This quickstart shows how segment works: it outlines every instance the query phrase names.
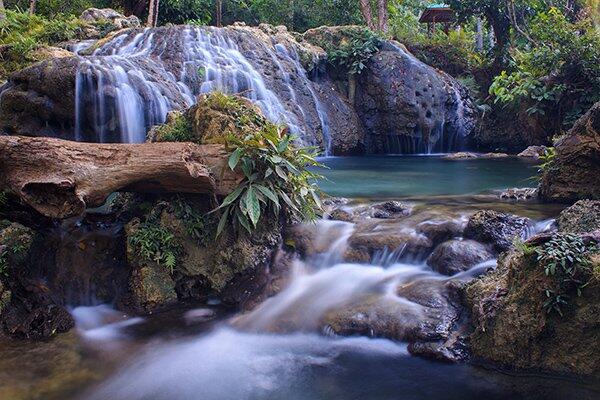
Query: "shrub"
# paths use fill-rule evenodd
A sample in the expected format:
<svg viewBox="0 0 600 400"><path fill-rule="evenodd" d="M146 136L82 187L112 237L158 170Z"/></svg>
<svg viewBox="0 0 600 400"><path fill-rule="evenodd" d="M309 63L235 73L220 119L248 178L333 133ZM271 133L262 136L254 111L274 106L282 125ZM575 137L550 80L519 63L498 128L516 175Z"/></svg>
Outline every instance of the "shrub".
<svg viewBox="0 0 600 400"><path fill-rule="evenodd" d="M256 228L269 209L273 212L274 217L278 218L281 210L285 209L290 217L310 221L316 219L321 206L315 181L319 176L306 167L320 165L315 158L317 153L315 148L296 148L292 143L293 138L285 129L269 123L261 130L248 135L244 138L230 137L227 146L233 150L227 162L231 170L240 169L244 175L244 179L236 189L226 197L218 208L222 213L217 229L217 236L222 232L228 221L237 229L242 226L248 233Z"/></svg>
<svg viewBox="0 0 600 400"><path fill-rule="evenodd" d="M190 121L184 114L176 114L168 123L159 126L155 128L156 140L162 142L182 142L193 141L192 128Z"/></svg>
<svg viewBox="0 0 600 400"><path fill-rule="evenodd" d="M350 75L359 75L366 66L365 64L372 56L378 52L383 40L378 35L367 29L358 29L348 31L348 38L340 43L337 48L329 49L328 54L328 60L331 64L344 70Z"/></svg>
<svg viewBox="0 0 600 400"><path fill-rule="evenodd" d="M583 290L589 283L592 272L592 265L589 257L600 250L597 245L586 243L580 236L572 234L556 234L551 240L536 250L538 264L543 267L546 275L553 278L553 287L545 288L544 292L546 299L543 306L547 313L555 312L562 316L563 314L562 307L567 305L570 297L574 294L581 296Z"/></svg>
<svg viewBox="0 0 600 400"><path fill-rule="evenodd" d="M141 224L135 232L128 239L130 244L139 256L148 261L152 261L167 268L173 273L177 262L177 258L181 255L182 249L176 238L170 231L163 227L158 225L146 222Z"/></svg>

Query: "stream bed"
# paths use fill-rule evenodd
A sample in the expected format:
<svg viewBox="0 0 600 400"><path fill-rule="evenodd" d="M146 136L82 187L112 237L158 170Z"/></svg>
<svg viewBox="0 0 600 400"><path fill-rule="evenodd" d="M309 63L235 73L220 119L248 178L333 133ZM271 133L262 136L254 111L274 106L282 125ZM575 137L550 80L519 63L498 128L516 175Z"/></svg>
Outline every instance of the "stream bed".
<svg viewBox="0 0 600 400"><path fill-rule="evenodd" d="M349 263L341 260L353 223L321 221L315 227L318 234L328 235L331 245L318 257L297 260L290 285L249 313L236 315L216 304L188 304L174 310L143 317L127 316L108 305L74 305L72 312L77 322L77 329L47 342L35 342L0 339L0 399L91 400L264 400L437 399L600 399L600 385L571 379L533 374L508 374L469 364L452 364L428 360L410 355L406 343L370 336L339 337L319 322L329 310L362 297L376 294L409 307L413 305L389 288L425 280L437 282L465 278L443 276L431 270L421 259L377 258L370 263ZM387 157L329 158L321 160L330 168L321 172L327 177L320 185L330 195L351 198L350 204L361 204L384 199L396 199L413 204L413 213L435 213L459 219L478 209L494 209L528 217L539 222L536 229L544 229L563 207L529 202L517 203L499 200L498 191L510 187L535 186L528 178L536 173L534 163L516 159L451 161L436 157ZM283 324L294 329L281 330Z"/></svg>

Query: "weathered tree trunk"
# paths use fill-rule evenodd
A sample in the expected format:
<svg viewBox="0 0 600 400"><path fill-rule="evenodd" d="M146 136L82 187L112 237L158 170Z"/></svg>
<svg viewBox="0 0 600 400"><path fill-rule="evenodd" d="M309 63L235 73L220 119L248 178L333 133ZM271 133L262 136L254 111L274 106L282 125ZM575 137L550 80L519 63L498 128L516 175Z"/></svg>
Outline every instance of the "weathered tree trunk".
<svg viewBox="0 0 600 400"><path fill-rule="evenodd" d="M222 25L222 0L216 0L215 21L217 27L221 27Z"/></svg>
<svg viewBox="0 0 600 400"><path fill-rule="evenodd" d="M40 138L17 136L0 136L0 188L9 189L41 214L53 218L65 218L80 215L89 207L96 207L102 204L111 193L121 191L152 193L200 193L226 195L236 187L242 177L227 169L228 154L222 145L199 145L188 143L103 144L74 142L51 138Z"/></svg>
<svg viewBox="0 0 600 400"><path fill-rule="evenodd" d="M6 12L3 0L0 0L0 21L2 21L6 19Z"/></svg>
<svg viewBox="0 0 600 400"><path fill-rule="evenodd" d="M481 53L484 49L483 29L483 25L481 17L477 17L476 22L476 50Z"/></svg>
<svg viewBox="0 0 600 400"><path fill-rule="evenodd" d="M371 7L370 0L360 0L360 6L362 15L368 27L372 30L376 30L376 27L373 20L372 12Z"/></svg>
<svg viewBox="0 0 600 400"><path fill-rule="evenodd" d="M37 2L37 0L30 0L29 3L29 14L31 15L35 14L36 10Z"/></svg>
<svg viewBox="0 0 600 400"><path fill-rule="evenodd" d="M388 18L389 20L387 7L388 1L386 0L378 0L378 26L380 31L386 33L387 33L388 29Z"/></svg>
<svg viewBox="0 0 600 400"><path fill-rule="evenodd" d="M148 11L148 15L147 26L150 27L155 27L157 26L158 18L159 4L159 0L150 0L149 8Z"/></svg>

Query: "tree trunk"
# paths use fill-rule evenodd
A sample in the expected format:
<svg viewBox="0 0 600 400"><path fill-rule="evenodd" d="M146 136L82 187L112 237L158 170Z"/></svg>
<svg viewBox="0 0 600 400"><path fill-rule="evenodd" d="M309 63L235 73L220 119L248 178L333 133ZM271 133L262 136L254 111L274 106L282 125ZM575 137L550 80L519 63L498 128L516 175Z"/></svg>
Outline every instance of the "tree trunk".
<svg viewBox="0 0 600 400"><path fill-rule="evenodd" d="M476 50L479 52L483 52L484 48L483 30L483 26L482 21L480 17L477 17L476 22Z"/></svg>
<svg viewBox="0 0 600 400"><path fill-rule="evenodd" d="M198 145L190 143L101 144L75 142L52 138L39 138L19 136L0 136L0 188L8 189L43 215L53 218L66 218L82 214L86 208L101 206L111 193L121 191L156 193L198 193L226 195L237 186L242 178L227 167L228 154L222 145Z"/></svg>
<svg viewBox="0 0 600 400"><path fill-rule="evenodd" d="M150 0L149 8L148 11L148 15L147 26L150 27L156 27L157 25L158 20L159 4L159 0Z"/></svg>
<svg viewBox="0 0 600 400"><path fill-rule="evenodd" d="M0 0L0 21L4 21L6 18L6 12L3 0Z"/></svg>
<svg viewBox="0 0 600 400"><path fill-rule="evenodd" d="M388 11L387 7L388 1L386 0L378 0L378 26L380 31L386 33L387 33L388 29Z"/></svg>
<svg viewBox="0 0 600 400"><path fill-rule="evenodd" d="M37 0L30 0L29 3L29 14L31 15L35 14L36 10Z"/></svg>
<svg viewBox="0 0 600 400"><path fill-rule="evenodd" d="M371 7L370 0L360 0L360 6L362 15L368 27L372 30L376 30L376 27L373 20L372 12Z"/></svg>
<svg viewBox="0 0 600 400"><path fill-rule="evenodd" d="M289 0L288 20L289 25L288 27L290 31L293 31L294 29L294 25L295 5L295 1L293 0Z"/></svg>
<svg viewBox="0 0 600 400"><path fill-rule="evenodd" d="M217 27L222 27L222 0L216 0L215 22Z"/></svg>

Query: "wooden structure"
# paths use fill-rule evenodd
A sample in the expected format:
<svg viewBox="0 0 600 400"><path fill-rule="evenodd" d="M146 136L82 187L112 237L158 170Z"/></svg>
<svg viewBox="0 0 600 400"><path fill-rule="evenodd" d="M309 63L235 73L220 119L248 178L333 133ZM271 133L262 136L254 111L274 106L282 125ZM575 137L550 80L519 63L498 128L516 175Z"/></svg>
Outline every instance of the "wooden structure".
<svg viewBox="0 0 600 400"><path fill-rule="evenodd" d="M419 20L420 23L428 23L428 33L432 35L435 31L435 24L439 23L443 24L443 29L445 33L448 33L451 23L455 21L455 14L453 10L448 5L442 4L434 4L428 6L422 13Z"/></svg>

